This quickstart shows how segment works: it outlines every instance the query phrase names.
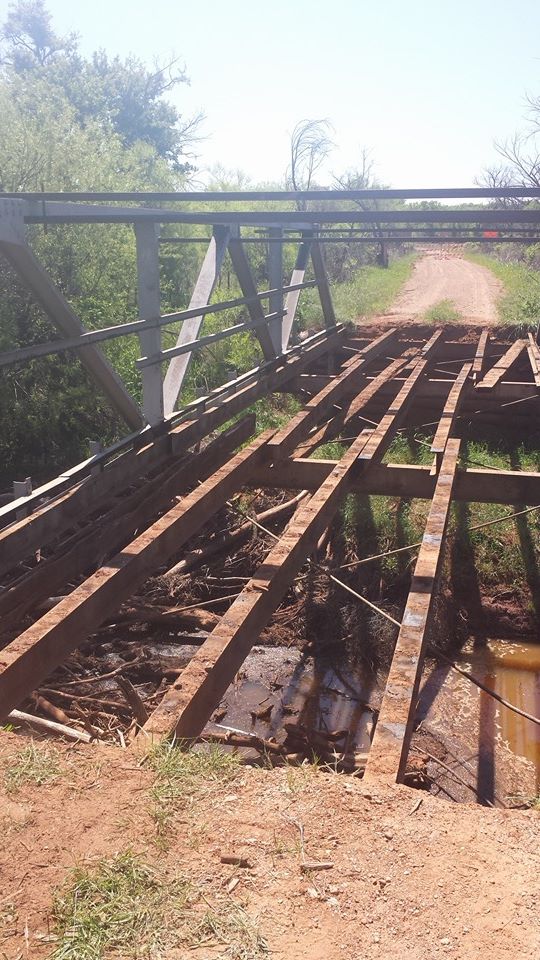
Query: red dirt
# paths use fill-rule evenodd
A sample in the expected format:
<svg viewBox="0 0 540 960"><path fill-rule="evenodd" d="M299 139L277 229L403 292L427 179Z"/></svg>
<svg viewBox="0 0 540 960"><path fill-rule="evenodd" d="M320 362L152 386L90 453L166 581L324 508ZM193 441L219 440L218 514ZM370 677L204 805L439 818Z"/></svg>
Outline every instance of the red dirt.
<svg viewBox="0 0 540 960"><path fill-rule="evenodd" d="M426 960L443 956L474 960L487 953L492 960L536 960L540 950L540 923L537 910L540 816L534 812L492 810L449 804L405 787L367 787L354 778L295 770L242 769L238 779L224 787L209 785L195 803L178 808L167 852L156 847L154 825L148 812L152 773L137 769L130 757L109 748L62 748L63 775L51 785L24 787L18 795L8 797L0 787L4 843L1 855L0 955L11 960L24 957L43 960L55 947L42 939L48 934L52 894L73 866L128 849L140 852L166 875L180 870L208 898L241 903L251 915L259 916L261 930L273 957L354 960L368 956L374 960ZM14 752L23 745L22 737L4 733L0 761L0 782ZM301 872L300 824L303 828L306 859L333 862L331 870L307 874ZM243 871L220 863L221 853L248 856L253 868ZM171 951L165 956L206 958L224 955L206 945L203 949ZM234 874L241 881L230 896L224 888ZM28 931L28 951L25 946L25 925Z"/></svg>

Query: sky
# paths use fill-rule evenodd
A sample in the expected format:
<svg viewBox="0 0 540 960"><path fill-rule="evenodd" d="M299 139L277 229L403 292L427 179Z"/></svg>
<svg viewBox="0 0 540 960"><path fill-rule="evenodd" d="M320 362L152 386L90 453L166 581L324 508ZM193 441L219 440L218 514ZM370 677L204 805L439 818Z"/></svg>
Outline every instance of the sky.
<svg viewBox="0 0 540 960"><path fill-rule="evenodd" d="M526 93L540 94L540 2L534 0L250 0L47 0L57 33L77 31L84 54L102 47L113 56L133 54L149 63L176 55L184 62L191 84L179 86L171 98L183 114L205 113L197 162L202 183L217 164L231 171L242 170L252 184L282 181L286 171L291 131L300 119L328 119L335 147L318 178L323 185L331 185L332 177L360 165L362 148L369 150L379 182L392 187L472 186L485 167L497 161L493 143L526 126ZM2 20L9 2L0 0Z"/></svg>

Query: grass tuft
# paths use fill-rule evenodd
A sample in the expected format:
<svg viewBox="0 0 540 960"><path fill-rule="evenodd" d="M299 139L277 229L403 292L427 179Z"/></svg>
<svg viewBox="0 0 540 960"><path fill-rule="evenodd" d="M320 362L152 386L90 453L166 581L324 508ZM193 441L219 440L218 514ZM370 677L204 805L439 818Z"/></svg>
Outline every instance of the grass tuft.
<svg viewBox="0 0 540 960"><path fill-rule="evenodd" d="M16 793L26 784L32 784L40 786L53 780L60 776L60 766L58 752L46 746L39 745L31 741L28 745L13 756L4 773L4 782L7 793Z"/></svg>
<svg viewBox="0 0 540 960"><path fill-rule="evenodd" d="M152 806L151 815L155 823L158 835L161 839L165 839L170 830L171 821L179 803L186 804L216 788L220 788L239 774L240 762L235 753L227 752L213 744L201 749L193 750L182 750L172 741L164 741L152 748L148 755L148 764L157 776L151 791Z"/></svg>
<svg viewBox="0 0 540 960"><path fill-rule="evenodd" d="M114 956L126 960L160 960L169 955L180 956L179 950L208 946L213 957L231 960L260 960L267 952L267 946L259 931L258 924L237 902L225 897L212 903L198 892L191 882L178 875L168 878L145 862L141 857L128 850L110 859L103 859L90 868L75 868L54 900L54 912L56 944L50 960L105 960Z"/></svg>
<svg viewBox="0 0 540 960"><path fill-rule="evenodd" d="M462 315L457 309L454 303L448 299L444 299L430 307L425 313L423 319L428 322L440 324L458 322L463 319Z"/></svg>

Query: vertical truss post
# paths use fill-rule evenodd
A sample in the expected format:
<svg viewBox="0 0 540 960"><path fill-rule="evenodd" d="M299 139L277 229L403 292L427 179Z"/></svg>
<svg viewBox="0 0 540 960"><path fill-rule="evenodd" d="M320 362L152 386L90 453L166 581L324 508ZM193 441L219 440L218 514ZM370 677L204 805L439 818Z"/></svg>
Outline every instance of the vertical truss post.
<svg viewBox="0 0 540 960"><path fill-rule="evenodd" d="M275 359L276 353L267 325L265 323L265 315L259 300L255 299L257 292L256 286L240 235L240 229L236 226L231 228L231 238L229 244L229 252L232 264L238 279L243 295L251 301L247 305L251 321L257 325L255 332L260 342L265 360Z"/></svg>
<svg viewBox="0 0 540 960"><path fill-rule="evenodd" d="M302 241L299 247L290 282L290 286L304 282L309 257L312 235L311 231L302 231ZM300 294L300 290L288 292L285 299L285 314L282 326L282 348L284 352L289 346L295 317Z"/></svg>
<svg viewBox="0 0 540 960"><path fill-rule="evenodd" d="M279 227L273 227L269 229L268 260L268 276L270 289L277 289L276 293L272 294L269 301L269 312L278 314L277 318L269 324L269 331L275 352L279 354L282 348L282 339L284 296L282 291L283 283L283 229Z"/></svg>
<svg viewBox="0 0 540 960"><path fill-rule="evenodd" d="M139 334L140 349L143 356L152 356L161 352L161 328L158 322L161 310L160 298L159 251L158 235L160 230L155 223L150 221L139 221L135 226L137 261L138 304L140 318L144 320L156 320L155 326L146 329ZM154 425L162 421L164 417L163 384L160 364L156 363L142 369L143 403L143 414L148 424Z"/></svg>
<svg viewBox="0 0 540 960"><path fill-rule="evenodd" d="M322 251L320 245L314 240L311 245L311 257L321 303L325 325L328 328L334 327L336 323L336 318L331 296L329 284Z"/></svg>
<svg viewBox="0 0 540 960"><path fill-rule="evenodd" d="M230 233L229 228L225 226L215 226L193 291L188 310L208 305L218 280L228 246ZM192 357L194 353L187 353L171 359L165 376L163 389L164 395L164 412L166 417L173 413ZM197 338L203 322L203 315L183 322L177 341L177 346L193 341Z"/></svg>

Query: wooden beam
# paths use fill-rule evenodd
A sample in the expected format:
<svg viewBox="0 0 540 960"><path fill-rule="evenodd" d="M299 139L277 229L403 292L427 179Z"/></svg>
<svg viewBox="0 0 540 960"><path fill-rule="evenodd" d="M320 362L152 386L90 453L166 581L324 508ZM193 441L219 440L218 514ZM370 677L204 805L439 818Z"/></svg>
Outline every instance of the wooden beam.
<svg viewBox="0 0 540 960"><path fill-rule="evenodd" d="M459 408L465 397L468 380L473 364L469 363L463 365L456 379L452 385L442 413L439 422L431 448L431 452L435 454L437 458L437 469L440 465L440 459L443 454L457 415Z"/></svg>
<svg viewBox="0 0 540 960"><path fill-rule="evenodd" d="M528 335L528 340L527 349L532 370L536 387L540 387L540 349L531 332Z"/></svg>
<svg viewBox="0 0 540 960"><path fill-rule="evenodd" d="M328 385L315 395L291 421L287 428L270 442L277 456L282 457L293 451L300 439L304 438L311 427L315 426L342 396L350 385L363 381L362 373L368 362L396 341L396 332L394 328L379 337L361 351L337 378L333 378Z"/></svg>
<svg viewBox="0 0 540 960"><path fill-rule="evenodd" d="M276 355L271 336L265 323L264 313L259 300L255 299L257 295L256 285L253 276L239 233L239 229L231 231L229 243L229 254L243 294L249 300L247 307L251 320L256 326L256 333L266 360L272 360Z"/></svg>
<svg viewBox="0 0 540 960"><path fill-rule="evenodd" d="M0 652L0 721L75 649L162 563L166 561L218 511L258 465L268 456L267 443L270 433L262 435L140 535L37 622Z"/></svg>
<svg viewBox="0 0 540 960"><path fill-rule="evenodd" d="M517 339L509 348L499 360L491 367L480 381L476 384L476 389L481 390L490 390L498 384L508 372L510 368L520 356L521 352L525 349L526 343L525 339Z"/></svg>
<svg viewBox="0 0 540 960"><path fill-rule="evenodd" d="M438 476L436 486L403 617L368 758L365 779L403 780L413 726L427 638L427 630L442 554L459 454L460 440L449 439Z"/></svg>
<svg viewBox="0 0 540 960"><path fill-rule="evenodd" d="M521 504L533 505L540 504L540 472L480 469L463 466L457 473L454 491L454 500L469 502L497 503L506 505ZM360 479L351 481L350 491L360 490L365 494L430 500L433 496L436 479L430 466L372 463ZM337 464L337 460L308 459L296 458L255 469L248 485L253 487L290 490L316 490Z"/></svg>
<svg viewBox="0 0 540 960"><path fill-rule="evenodd" d="M207 306L217 284L228 245L230 233L227 227L220 226L214 228L193 292L188 309ZM190 351L189 353L171 359L164 380L163 388L165 416L169 416L174 411L180 391L193 355ZM197 339L204 317L200 315L183 322L176 344L178 347Z"/></svg>
<svg viewBox="0 0 540 960"><path fill-rule="evenodd" d="M300 506L286 530L248 584L168 691L135 741L138 749L147 749L149 744L174 734L179 738L189 740L199 735L230 684L261 631L268 622L290 585L291 581L315 547L319 538L337 510L366 438L361 434L307 504Z"/></svg>
<svg viewBox="0 0 540 960"><path fill-rule="evenodd" d="M169 509L175 496L227 462L235 448L252 436L255 426L255 415L247 416L220 435L197 454L189 454L179 461L170 457L155 477L140 484L136 491L110 500L108 513L88 523L86 527L80 529L49 557L43 560L0 593L0 631L3 635L21 622L24 614L73 579L101 566L107 557L119 550L150 523L161 511Z"/></svg>
<svg viewBox="0 0 540 960"><path fill-rule="evenodd" d="M472 373L472 378L475 383L482 378L486 351L488 345L490 333L488 329L484 329L480 336L473 364Z"/></svg>

